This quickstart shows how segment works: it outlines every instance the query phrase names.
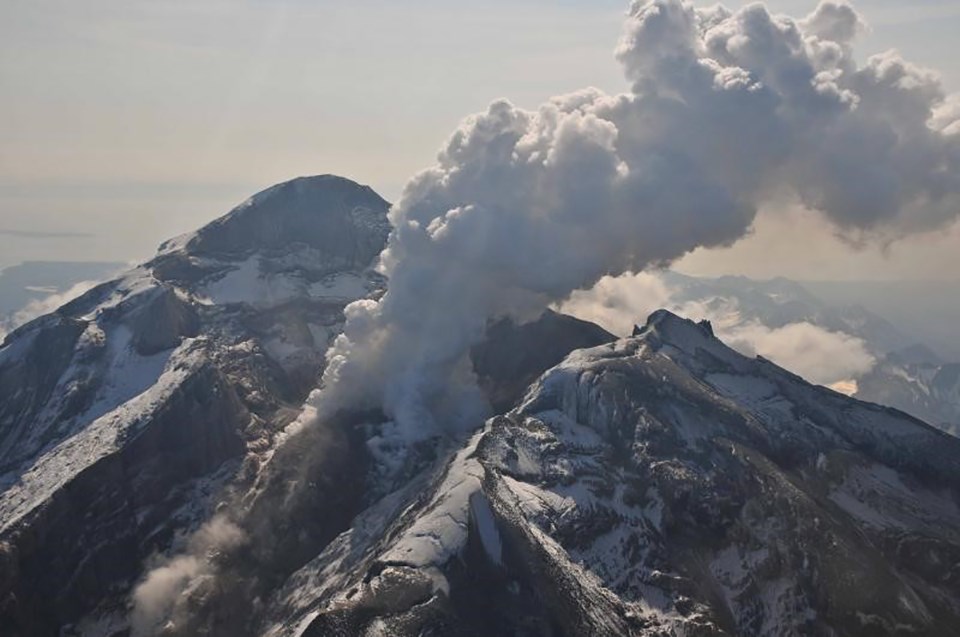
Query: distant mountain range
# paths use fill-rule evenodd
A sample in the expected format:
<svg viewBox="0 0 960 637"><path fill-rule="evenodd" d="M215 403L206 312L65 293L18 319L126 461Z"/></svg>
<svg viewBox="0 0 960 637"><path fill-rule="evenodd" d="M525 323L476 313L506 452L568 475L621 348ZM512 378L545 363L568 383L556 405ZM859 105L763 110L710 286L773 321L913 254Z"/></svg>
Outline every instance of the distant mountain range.
<svg viewBox="0 0 960 637"><path fill-rule="evenodd" d="M960 324L960 280L948 281L860 281L803 282L804 287L828 304L845 305L856 304L891 321L906 333L913 342L923 343L947 360L960 361L960 342L956 337L956 326Z"/></svg>
<svg viewBox="0 0 960 637"><path fill-rule="evenodd" d="M868 370L852 379L851 393L864 400L894 407L952 433L960 433L960 366L949 359L950 351L916 341L909 331L852 301L856 296L834 298L833 302L825 301L808 288L821 289L825 285L800 283L781 278L765 281L757 281L742 277L696 278L665 271L661 276L670 289L673 301L679 305L703 309L711 315L721 316L727 323L727 328L756 323L772 329L799 323L808 323L832 332L849 335L861 340L876 361ZM838 290L854 286L851 284L830 284Z"/></svg>

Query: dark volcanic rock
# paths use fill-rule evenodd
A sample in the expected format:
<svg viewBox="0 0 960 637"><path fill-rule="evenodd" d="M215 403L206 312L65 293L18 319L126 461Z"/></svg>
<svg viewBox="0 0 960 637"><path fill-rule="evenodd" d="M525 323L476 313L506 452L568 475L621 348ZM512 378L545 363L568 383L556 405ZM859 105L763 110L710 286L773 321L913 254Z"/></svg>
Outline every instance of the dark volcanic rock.
<svg viewBox="0 0 960 637"><path fill-rule="evenodd" d="M473 348L471 355L475 370L485 391L497 412L505 411L518 401L526 387L545 371L562 361L573 350L591 347L614 341L616 337L595 324L549 310L537 320L518 325L510 319L502 319L490 325L484 341Z"/></svg>
<svg viewBox="0 0 960 637"><path fill-rule="evenodd" d="M174 288L167 286L160 286L153 297L136 308L129 320L128 324L133 334L133 346L140 355L149 356L167 350L173 349L181 343L183 338L197 336L200 325L199 317L195 308L178 296Z"/></svg>

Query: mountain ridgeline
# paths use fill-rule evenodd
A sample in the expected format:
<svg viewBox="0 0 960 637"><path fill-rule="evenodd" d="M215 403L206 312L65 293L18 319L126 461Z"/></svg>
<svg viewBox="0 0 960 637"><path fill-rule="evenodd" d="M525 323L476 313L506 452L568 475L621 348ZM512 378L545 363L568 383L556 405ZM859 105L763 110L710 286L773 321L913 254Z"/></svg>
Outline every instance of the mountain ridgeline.
<svg viewBox="0 0 960 637"><path fill-rule="evenodd" d="M712 636L960 634L960 440L896 410L862 402L810 383L762 358L746 358L724 345L706 325L657 311L628 338L618 339L597 326L553 311L521 326L505 318L489 324L485 340L471 351L475 370L495 415L470 433L417 440L401 470L386 471L377 452L385 417L378 413L347 413L303 427L291 427L324 369L326 349L342 329L346 304L381 297L389 284L374 268L390 232L387 202L370 189L340 177L298 178L263 191L199 231L166 242L154 259L10 333L0 348L0 636L58 635L391 636ZM179 578L186 582L173 598L147 594ZM955 393L957 374L945 370L932 383ZM232 542L209 540L214 530L225 528Z"/></svg>

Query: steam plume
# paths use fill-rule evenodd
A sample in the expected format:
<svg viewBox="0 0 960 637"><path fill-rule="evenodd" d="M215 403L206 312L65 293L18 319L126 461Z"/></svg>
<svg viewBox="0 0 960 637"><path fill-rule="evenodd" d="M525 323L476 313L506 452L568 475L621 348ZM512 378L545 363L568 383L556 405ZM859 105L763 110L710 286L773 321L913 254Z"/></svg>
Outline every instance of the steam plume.
<svg viewBox="0 0 960 637"><path fill-rule="evenodd" d="M759 3L734 12L719 6L701 10L682 0L643 0L632 4L617 54L631 86L626 93L610 96L592 88L554 98L532 112L498 100L485 112L465 119L441 152L436 165L413 178L390 214L394 228L379 266L389 278L389 290L379 301L361 300L347 307L345 330L330 349L323 382L300 419L302 425L344 409L382 409L393 423L384 428L385 445L403 449L402 442L477 425L487 409L468 360L469 347L481 339L489 319L502 315L530 316L607 276L667 263L698 247L728 245L746 234L761 204L792 199L819 210L851 239L887 240L948 224L960 211L960 108L944 95L936 75L887 52L857 65L850 46L864 23L845 2L826 1L804 20L772 15ZM217 564L193 559L152 573L137 594L138 626L161 626L177 599L212 576Z"/></svg>
<svg viewBox="0 0 960 637"><path fill-rule="evenodd" d="M954 102L946 100L936 74L908 63L892 51L875 56L859 67L850 47L864 23L848 3L826 1L804 20L772 15L761 3L733 12L719 6L701 10L679 0L634 1L617 54L632 88L614 97L589 89L554 98L532 113L499 100L484 113L467 118L440 153L437 165L415 176L390 214L395 228L380 263L391 284L381 301L361 301L348 307L346 330L331 349L323 389L312 399L321 415L344 407L383 408L402 434L443 430L475 422L483 413L483 401L472 379L466 354L492 316L532 314L605 276L668 262L697 247L727 245L746 234L761 203L793 199L820 211L851 239L890 241L911 232L939 227L960 212L960 138Z"/></svg>

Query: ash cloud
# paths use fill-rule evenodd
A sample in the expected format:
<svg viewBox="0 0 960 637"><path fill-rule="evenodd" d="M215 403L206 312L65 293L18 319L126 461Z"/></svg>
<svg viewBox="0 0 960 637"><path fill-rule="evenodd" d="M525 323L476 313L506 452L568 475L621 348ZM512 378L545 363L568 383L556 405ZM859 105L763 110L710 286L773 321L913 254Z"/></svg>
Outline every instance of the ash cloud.
<svg viewBox="0 0 960 637"><path fill-rule="evenodd" d="M727 245L746 235L760 205L790 197L820 212L852 241L893 241L907 234L943 226L960 212L960 147L956 115L935 74L907 62L894 52L881 53L859 66L851 46L864 21L847 2L823 2L803 20L772 14L760 3L733 12L720 6L702 9L678 0L634 1L616 54L632 87L625 94L607 95L591 88L552 99L533 112L501 100L463 122L439 155L437 164L412 179L390 216L395 228L380 263L391 284L381 301L361 301L348 308L346 330L332 347L322 389L312 398L321 416L346 408L383 408L403 437L473 426L485 411L466 356L491 317L531 315L604 277L667 263L698 247Z"/></svg>

